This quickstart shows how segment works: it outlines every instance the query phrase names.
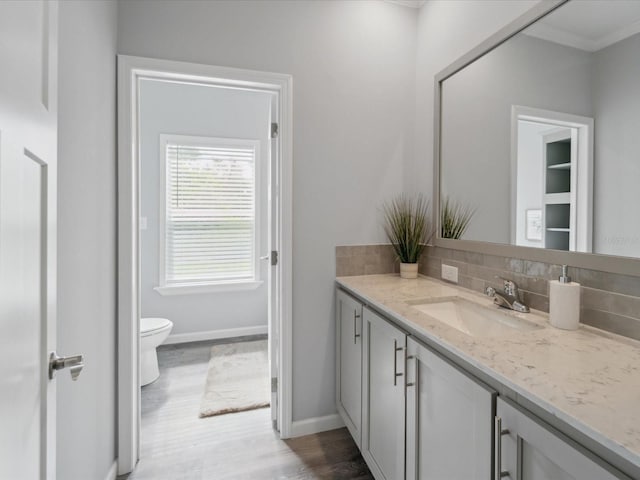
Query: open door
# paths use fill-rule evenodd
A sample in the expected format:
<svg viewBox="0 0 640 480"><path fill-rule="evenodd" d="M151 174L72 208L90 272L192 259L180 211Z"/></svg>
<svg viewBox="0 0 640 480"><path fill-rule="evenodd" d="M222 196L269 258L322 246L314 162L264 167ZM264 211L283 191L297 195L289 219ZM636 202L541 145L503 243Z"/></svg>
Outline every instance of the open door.
<svg viewBox="0 0 640 480"><path fill-rule="evenodd" d="M49 357L55 346L56 322L56 252L57 58L57 3L52 1L1 1L0 6L0 63L2 67L0 78L0 337L2 344L0 359L4 369L0 384L0 479L55 479L55 381L49 380ZM67 366L63 361L54 366Z"/></svg>
<svg viewBox="0 0 640 480"><path fill-rule="evenodd" d="M268 314L269 368L271 380L271 417L274 429L280 431L278 415L279 361L278 353L280 333L278 329L280 314L279 308L280 302L279 294L281 290L279 270L279 260L280 240L278 235L280 222L279 214L280 208L279 184L278 186L279 173L278 169L280 164L278 160L279 153L279 120L277 98L274 94L272 101L270 134L271 140L271 148L269 160L270 169L268 183L268 198L269 212L268 216L269 232L269 260L270 264L268 284Z"/></svg>

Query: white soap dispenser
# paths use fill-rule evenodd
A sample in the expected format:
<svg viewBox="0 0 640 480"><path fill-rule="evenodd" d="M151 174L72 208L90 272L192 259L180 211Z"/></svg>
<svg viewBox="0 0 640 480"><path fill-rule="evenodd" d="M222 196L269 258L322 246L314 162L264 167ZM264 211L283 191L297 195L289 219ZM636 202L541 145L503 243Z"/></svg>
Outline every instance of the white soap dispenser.
<svg viewBox="0 0 640 480"><path fill-rule="evenodd" d="M562 265L562 274L557 281L551 281L549 285L550 308L549 315L550 324L557 328L568 330L575 330L579 328L580 308L580 284L571 281L571 277L568 276L568 269L567 265Z"/></svg>

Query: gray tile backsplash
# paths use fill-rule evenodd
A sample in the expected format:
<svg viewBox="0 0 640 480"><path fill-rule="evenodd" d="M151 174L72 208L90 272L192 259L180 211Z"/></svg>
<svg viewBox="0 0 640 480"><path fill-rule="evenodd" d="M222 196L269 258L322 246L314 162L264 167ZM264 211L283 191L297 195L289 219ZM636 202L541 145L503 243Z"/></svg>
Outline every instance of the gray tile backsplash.
<svg viewBox="0 0 640 480"><path fill-rule="evenodd" d="M522 290L524 302L533 308L549 312L549 280L557 279L561 272L561 266L525 260L429 246L421 258L420 265L420 273L440 279L441 264L453 265L459 268L459 285L482 293L487 286L501 287L501 281L494 277L501 276L514 280ZM579 268L570 268L570 274L575 282L581 283L581 322L612 332L640 340L640 277L630 276Z"/></svg>
<svg viewBox="0 0 640 480"><path fill-rule="evenodd" d="M459 286L482 292L488 286L501 287L501 281L494 277L501 276L514 280L522 290L524 302L532 308L549 312L549 280L558 279L561 266L525 260L428 246L420 260L420 273L440 279L442 263L458 267ZM570 273L574 280L581 284L581 322L605 330L640 340L640 276L631 276L571 267ZM390 245L336 246L336 276L347 276L389 273L397 273L400 266Z"/></svg>
<svg viewBox="0 0 640 480"><path fill-rule="evenodd" d="M373 274L394 273L399 272L399 265L394 252L392 246L387 243L382 245L336 246L336 276L352 276Z"/></svg>

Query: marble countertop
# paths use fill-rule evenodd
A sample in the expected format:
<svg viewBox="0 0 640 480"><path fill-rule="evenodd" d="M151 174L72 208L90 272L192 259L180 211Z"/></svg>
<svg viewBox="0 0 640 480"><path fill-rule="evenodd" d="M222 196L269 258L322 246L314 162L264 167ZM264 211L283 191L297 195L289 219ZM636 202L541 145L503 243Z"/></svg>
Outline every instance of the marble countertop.
<svg viewBox="0 0 640 480"><path fill-rule="evenodd" d="M504 311L540 325L542 328L525 332L516 330L498 337L471 337L454 328L432 318L406 303L411 300L444 297L460 297L493 308L491 299L474 292L425 277L414 280L402 279L396 274L337 277L337 283L401 326L448 350L454 355L483 372L633 464L640 467L640 342L582 325L577 331L560 330L549 326L547 313L533 311L527 314Z"/></svg>

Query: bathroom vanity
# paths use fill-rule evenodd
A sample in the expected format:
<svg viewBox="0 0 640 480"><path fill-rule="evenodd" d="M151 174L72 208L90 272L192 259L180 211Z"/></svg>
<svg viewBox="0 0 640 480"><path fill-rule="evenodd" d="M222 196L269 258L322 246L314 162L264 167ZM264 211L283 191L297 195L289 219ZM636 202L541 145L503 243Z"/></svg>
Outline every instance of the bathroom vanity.
<svg viewBox="0 0 640 480"><path fill-rule="evenodd" d="M529 306L548 311L550 304L548 283L555 265L567 264L580 275L582 298L572 311L583 323L575 332L551 328L546 312L519 313L498 308L485 295L425 277L407 281L393 275L338 276L336 298L337 408L377 480L467 480L471 479L554 480L640 479L640 239L638 169L640 114L640 3L551 0L539 3L435 76L434 107L433 246L428 249L420 272L439 279L445 268L455 269L455 281L475 290L495 291L497 274L527 283L522 312ZM440 226L449 204L473 213L464 230L453 236Z"/></svg>
<svg viewBox="0 0 640 480"><path fill-rule="evenodd" d="M640 478L640 343L586 326L572 332L552 328L543 312L517 313L500 308L478 293L424 277L411 282L392 274L337 278L336 294L337 408L376 479L452 479L599 480Z"/></svg>

